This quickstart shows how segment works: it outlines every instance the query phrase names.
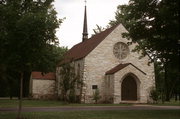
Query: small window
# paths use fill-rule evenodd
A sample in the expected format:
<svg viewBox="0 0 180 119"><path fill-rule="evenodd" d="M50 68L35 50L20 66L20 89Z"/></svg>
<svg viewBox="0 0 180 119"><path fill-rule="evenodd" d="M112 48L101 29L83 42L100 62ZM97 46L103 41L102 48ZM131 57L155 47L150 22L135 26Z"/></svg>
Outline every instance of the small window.
<svg viewBox="0 0 180 119"><path fill-rule="evenodd" d="M78 64L78 67L77 72L79 76L80 74L80 64Z"/></svg>
<svg viewBox="0 0 180 119"><path fill-rule="evenodd" d="M98 86L96 85L92 85L92 89L98 89Z"/></svg>

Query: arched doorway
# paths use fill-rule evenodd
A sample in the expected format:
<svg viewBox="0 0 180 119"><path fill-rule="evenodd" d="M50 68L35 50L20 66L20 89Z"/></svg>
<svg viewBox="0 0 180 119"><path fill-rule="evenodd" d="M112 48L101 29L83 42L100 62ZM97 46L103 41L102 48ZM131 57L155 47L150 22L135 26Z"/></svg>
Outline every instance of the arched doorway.
<svg viewBox="0 0 180 119"><path fill-rule="evenodd" d="M128 101L129 100L136 101L137 99L137 85L136 80L133 76L129 75L127 76L126 76L122 82L121 89L121 98L124 102L124 100Z"/></svg>

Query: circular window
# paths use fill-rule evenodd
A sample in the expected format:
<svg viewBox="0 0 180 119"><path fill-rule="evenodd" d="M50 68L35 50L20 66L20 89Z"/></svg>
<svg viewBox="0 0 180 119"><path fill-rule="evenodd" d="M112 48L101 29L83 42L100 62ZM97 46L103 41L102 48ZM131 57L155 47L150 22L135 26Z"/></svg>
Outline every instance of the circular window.
<svg viewBox="0 0 180 119"><path fill-rule="evenodd" d="M113 52L116 58L120 59L124 59L128 56L129 52L129 49L127 44L120 42L119 42L115 44L113 50Z"/></svg>

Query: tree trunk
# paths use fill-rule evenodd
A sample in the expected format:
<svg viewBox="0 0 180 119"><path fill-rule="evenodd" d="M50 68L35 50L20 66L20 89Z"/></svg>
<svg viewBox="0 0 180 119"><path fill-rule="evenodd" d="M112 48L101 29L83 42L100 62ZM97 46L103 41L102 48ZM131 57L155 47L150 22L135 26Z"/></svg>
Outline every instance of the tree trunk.
<svg viewBox="0 0 180 119"><path fill-rule="evenodd" d="M178 95L176 91L175 90L174 96L175 94L175 101L179 100L178 99Z"/></svg>
<svg viewBox="0 0 180 119"><path fill-rule="evenodd" d="M13 96L11 94L10 96L10 100L12 100Z"/></svg>
<svg viewBox="0 0 180 119"><path fill-rule="evenodd" d="M164 88L165 92L165 101L170 101L170 91L169 87L168 76L167 72L169 71L167 71L168 65L167 61L164 65L165 74L164 81L165 79L165 84Z"/></svg>
<svg viewBox="0 0 180 119"><path fill-rule="evenodd" d="M21 119L22 107L22 102L23 88L23 77L24 73L22 71L20 74L20 93L19 100L18 113L17 119Z"/></svg>
<svg viewBox="0 0 180 119"><path fill-rule="evenodd" d="M165 101L164 96L164 92L162 90L161 95L162 104L164 104Z"/></svg>
<svg viewBox="0 0 180 119"><path fill-rule="evenodd" d="M161 98L163 105L165 101L166 85L166 63L163 62L164 67L163 65L163 67L165 72L164 75L164 79L163 80L161 90L162 88L161 93Z"/></svg>

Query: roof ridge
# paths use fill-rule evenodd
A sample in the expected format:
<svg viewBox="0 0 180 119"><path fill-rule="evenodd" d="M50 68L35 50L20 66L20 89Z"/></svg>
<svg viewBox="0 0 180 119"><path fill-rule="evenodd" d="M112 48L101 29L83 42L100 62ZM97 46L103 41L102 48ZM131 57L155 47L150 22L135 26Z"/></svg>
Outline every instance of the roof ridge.
<svg viewBox="0 0 180 119"><path fill-rule="evenodd" d="M121 63L112 68L104 74L108 75L113 74L126 67L129 65L131 65L141 72L145 75L147 74L133 64L131 63L123 63L125 64Z"/></svg>
<svg viewBox="0 0 180 119"><path fill-rule="evenodd" d="M94 37L96 37L96 36L101 34L105 32L108 32L106 31L112 29L112 30L116 28L119 24L118 24L113 26L109 28L108 28L103 31L91 36L90 39L89 37L87 41L86 39L86 41L75 44L73 47L82 43L86 42ZM111 32L110 31L110 33L111 33Z"/></svg>
<svg viewBox="0 0 180 119"><path fill-rule="evenodd" d="M82 58L86 56L94 49L109 35L119 24L117 24L93 36L87 40L83 42L81 42L75 45L67 52L65 56L65 60L64 60L59 64L63 64L67 62L68 62L73 59L73 60L77 60Z"/></svg>
<svg viewBox="0 0 180 119"><path fill-rule="evenodd" d="M35 72L31 72L31 78L34 79L54 79L54 81L56 76L54 72L50 72L45 74L41 74L43 73L41 72L33 71Z"/></svg>

